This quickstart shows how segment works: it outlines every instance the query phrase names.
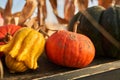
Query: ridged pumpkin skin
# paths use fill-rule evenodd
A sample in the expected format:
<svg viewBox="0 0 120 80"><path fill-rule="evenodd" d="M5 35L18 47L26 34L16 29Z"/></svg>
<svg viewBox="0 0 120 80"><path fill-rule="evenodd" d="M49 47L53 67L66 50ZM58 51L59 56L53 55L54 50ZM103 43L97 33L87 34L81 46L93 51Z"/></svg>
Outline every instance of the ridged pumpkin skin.
<svg viewBox="0 0 120 80"><path fill-rule="evenodd" d="M7 33L11 35L12 36L13 36L15 32L21 28L21 26L13 25L15 24L12 24L8 25L0 26L0 39L5 38L5 37L7 34ZM0 42L0 45L5 44L5 42Z"/></svg>
<svg viewBox="0 0 120 80"><path fill-rule="evenodd" d="M45 48L46 52L46 53L48 57L53 63L64 66L69 67L77 68L81 68L86 66L92 62L94 58L95 54L95 49L93 44L89 38L81 34L79 34L72 32L61 30L54 33L54 34L47 39Z"/></svg>
<svg viewBox="0 0 120 80"><path fill-rule="evenodd" d="M22 28L16 32L12 39L13 40L10 40L8 44L0 46L0 51L4 52L6 57L5 56L5 60L7 67L11 70L9 71L16 72L22 72L26 70L26 66L28 70L29 69L33 69L33 70L37 68L38 66L37 61L39 57L42 53L44 49L45 41L45 40L44 36L40 33L30 28L25 27L23 28Z"/></svg>
<svg viewBox="0 0 120 80"><path fill-rule="evenodd" d="M70 31L73 31L73 27L74 23L78 20L79 17L80 24L78 25L77 32L80 33L84 34L90 38L95 46L96 50L96 54L97 56L102 55L103 55L103 52L101 44L101 35L99 31L90 23L86 17L79 12L73 17L73 18L70 22L68 26ZM94 7L90 7L85 10L97 21L95 22L98 22L99 23L103 13L105 10L106 9L101 6L92 6Z"/></svg>
<svg viewBox="0 0 120 80"><path fill-rule="evenodd" d="M106 31L110 33L116 40L120 42L120 5L115 5L117 6L113 6L107 9L103 14L102 18L101 23ZM115 47L114 45L109 42L109 40L108 40L104 37L102 37L102 43L103 41L102 45L103 43L103 48L105 52L105 56L106 55L110 57L119 58L120 60L120 50Z"/></svg>

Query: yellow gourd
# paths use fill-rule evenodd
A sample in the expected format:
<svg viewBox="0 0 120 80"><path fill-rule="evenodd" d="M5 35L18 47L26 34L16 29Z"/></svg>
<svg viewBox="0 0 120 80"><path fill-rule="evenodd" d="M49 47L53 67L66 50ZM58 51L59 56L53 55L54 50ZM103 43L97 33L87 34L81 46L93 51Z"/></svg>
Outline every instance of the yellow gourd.
<svg viewBox="0 0 120 80"><path fill-rule="evenodd" d="M44 36L40 33L30 28L25 27L21 29L16 32L11 41L8 42L8 44L0 46L0 51L5 53L5 60L7 67L11 70L9 71L16 72L23 72L27 70L28 69L36 69L38 66L37 61L39 57L43 51L44 50L45 40Z"/></svg>

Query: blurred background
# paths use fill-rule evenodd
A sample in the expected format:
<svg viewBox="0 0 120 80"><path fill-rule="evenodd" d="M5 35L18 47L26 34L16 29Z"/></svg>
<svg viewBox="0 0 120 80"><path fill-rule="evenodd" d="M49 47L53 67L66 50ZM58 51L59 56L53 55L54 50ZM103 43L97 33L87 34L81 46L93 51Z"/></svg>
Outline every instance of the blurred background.
<svg viewBox="0 0 120 80"><path fill-rule="evenodd" d="M47 13L47 15L46 22L51 23L58 23L58 22L53 12L52 7L49 1L50 0L46 0L47 10L48 15ZM25 0L13 0L12 13L18 12L22 10L26 2ZM64 18L64 8L65 0L56 0L58 1L57 10L58 8L58 13L61 18ZM98 5L98 1L97 0L93 0L91 3L91 0L89 0L89 2L88 7L95 6L93 5ZM1 8L5 8L7 1L8 0L1 0L0 2L0 6ZM77 4L77 0L75 4L76 4L75 7L76 5L75 12L76 14L78 11ZM36 16L37 14L37 9L36 9L33 14L32 16Z"/></svg>

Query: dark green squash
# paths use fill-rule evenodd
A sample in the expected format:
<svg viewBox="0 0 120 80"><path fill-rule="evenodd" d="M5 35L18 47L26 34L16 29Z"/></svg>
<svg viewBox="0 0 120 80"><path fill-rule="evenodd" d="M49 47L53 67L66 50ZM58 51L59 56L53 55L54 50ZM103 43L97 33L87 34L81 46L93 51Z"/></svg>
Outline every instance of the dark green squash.
<svg viewBox="0 0 120 80"><path fill-rule="evenodd" d="M103 26L105 30L109 32L116 40L120 42L120 5L115 5L117 6L113 6L107 9L103 14L102 18L100 22ZM108 40L104 37L102 37L103 47L104 51L107 56L112 57L119 58L120 60L120 50L114 46L114 45L109 42L109 40Z"/></svg>
<svg viewBox="0 0 120 80"><path fill-rule="evenodd" d="M80 22L79 26L78 24L77 32L80 33L84 34L90 38L94 44L96 49L96 54L99 55L103 55L102 52L103 54L101 43L101 36L100 38L101 35L99 31L90 23L86 17L79 12L72 18L72 19L69 24L68 26L70 31L71 31L73 30L73 26L76 21L79 20ZM106 9L100 6L92 6L94 7L90 7L85 10L97 21L95 22L98 22L99 24L102 15L105 10Z"/></svg>

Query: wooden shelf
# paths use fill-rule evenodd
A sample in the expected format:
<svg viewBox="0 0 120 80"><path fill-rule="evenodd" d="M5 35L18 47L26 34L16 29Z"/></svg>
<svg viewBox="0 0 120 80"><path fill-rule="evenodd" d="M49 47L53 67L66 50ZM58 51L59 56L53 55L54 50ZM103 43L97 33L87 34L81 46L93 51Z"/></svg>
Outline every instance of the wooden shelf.
<svg viewBox="0 0 120 80"><path fill-rule="evenodd" d="M4 80L17 80L15 79L24 80L33 79L48 80L57 80L66 79L64 80L69 79L74 79L86 77L102 73L113 70L118 69L120 68L120 60L113 59L102 57L98 57L94 59L92 63L88 66L84 68L78 69L69 68L61 66L54 64L48 60L45 54L45 53L39 58L38 65L39 63L39 68L33 71L31 70L25 71L27 72L19 73L9 73L8 69L7 69L4 64L4 68L5 66L4 71L5 71Z"/></svg>

